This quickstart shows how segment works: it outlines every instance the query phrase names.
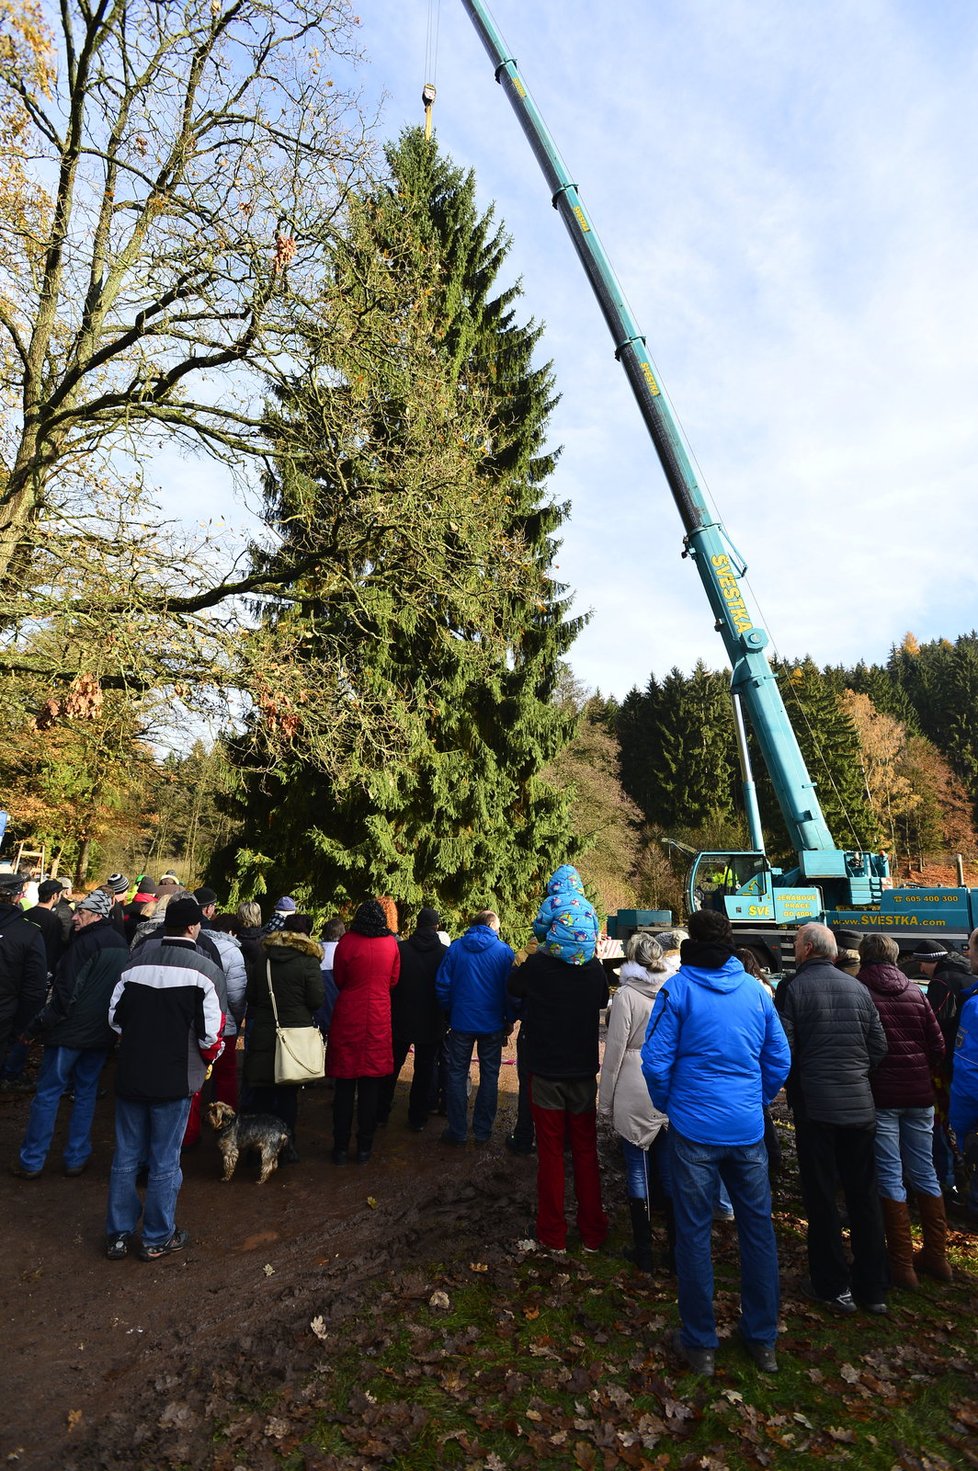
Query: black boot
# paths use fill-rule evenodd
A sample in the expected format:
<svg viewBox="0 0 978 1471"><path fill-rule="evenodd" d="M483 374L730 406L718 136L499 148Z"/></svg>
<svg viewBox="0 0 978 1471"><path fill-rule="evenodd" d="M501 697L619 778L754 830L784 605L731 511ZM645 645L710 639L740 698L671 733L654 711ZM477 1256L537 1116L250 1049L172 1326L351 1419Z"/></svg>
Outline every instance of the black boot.
<svg viewBox="0 0 978 1471"><path fill-rule="evenodd" d="M646 1199L629 1197L629 1205L634 1245L624 1250L624 1256L641 1271L648 1273L653 1272L653 1262L649 1205Z"/></svg>

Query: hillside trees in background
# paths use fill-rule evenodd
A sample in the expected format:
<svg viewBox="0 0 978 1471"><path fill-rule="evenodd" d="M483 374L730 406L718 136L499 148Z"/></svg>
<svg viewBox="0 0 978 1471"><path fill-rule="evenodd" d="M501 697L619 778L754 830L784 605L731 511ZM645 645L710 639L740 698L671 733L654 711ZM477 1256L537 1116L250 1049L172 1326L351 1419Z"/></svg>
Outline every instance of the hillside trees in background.
<svg viewBox="0 0 978 1471"><path fill-rule="evenodd" d="M838 665L821 670L809 658L776 666L788 713L834 837L843 846L882 848L917 864L928 854L946 862L952 853L974 854L978 845L972 811L978 786L967 781L974 753L967 703L978 694L978 643L973 636L921 646L910 636L885 666L861 664L850 670ZM733 748L697 742L679 728L674 738L670 720L691 702L715 734L729 728L727 676L698 668L688 677L675 670L661 687L652 676L645 692L633 690L617 710L622 782L660 836L676 838L696 848L740 846L723 800L709 804L710 779L723 784L723 795L736 794L739 784ZM770 852L788 860L790 851L769 777L755 755L755 776ZM662 763L662 748L673 748L672 765ZM661 704L663 689L671 683L671 698ZM701 819L699 827L684 817Z"/></svg>
<svg viewBox="0 0 978 1471"><path fill-rule="evenodd" d="M545 780L570 796L571 821L580 851L576 864L602 916L623 908L675 907L679 897L669 863L660 844L653 839L637 804L624 792L619 769L620 748L614 725L619 710L615 702L587 693L567 669L557 696L578 714L577 731L543 772Z"/></svg>
<svg viewBox="0 0 978 1471"><path fill-rule="evenodd" d="M975 812L978 817L978 722L974 716L978 706L978 634L973 632L959 637L953 643L945 638L920 645L910 634L891 654L885 670L912 703L922 733L932 741L967 787Z"/></svg>
<svg viewBox="0 0 978 1471"><path fill-rule="evenodd" d="M567 509L547 502L544 487L554 459L545 442L554 389L551 367L534 363L542 329L518 318L519 287L497 284L510 242L492 214L476 209L474 176L455 167L419 130L409 130L388 150L389 180L350 204L344 241L334 252L338 314L327 342L306 339L307 364L280 399L274 424L279 452L267 506L289 552L316 550L315 564L266 617L259 636L273 644L283 629L301 651L286 686L269 694L295 731L291 757L269 761L260 727L234 746L247 784L238 850L223 855L218 871L329 902L354 901L369 891L391 893L405 912L433 902L455 923L473 906L492 901L510 915L531 903L551 867L577 852L567 798L540 776L572 731L577 717L553 699L561 661L580 626L553 571L557 531ZM392 739L354 752L341 773L318 731L317 704L334 700L355 727L361 705L386 716ZM318 689L309 661L341 670L341 682ZM371 354L375 341L387 344L381 360Z"/></svg>

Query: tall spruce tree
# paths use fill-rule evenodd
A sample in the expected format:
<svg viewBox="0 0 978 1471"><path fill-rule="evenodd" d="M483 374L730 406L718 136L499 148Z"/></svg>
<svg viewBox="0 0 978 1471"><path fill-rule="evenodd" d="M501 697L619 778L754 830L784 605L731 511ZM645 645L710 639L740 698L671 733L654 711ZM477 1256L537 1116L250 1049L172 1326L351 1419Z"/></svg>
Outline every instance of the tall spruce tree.
<svg viewBox="0 0 978 1471"><path fill-rule="evenodd" d="M392 894L404 913L433 902L454 920L491 899L510 914L530 906L550 868L576 851L567 799L538 775L573 732L576 717L553 699L560 663L583 621L570 616L566 590L551 577L557 532L568 508L546 501L544 487L556 457L546 448L547 420L555 398L551 366L534 362L542 328L518 320L519 287L496 285L511 242L492 214L477 209L474 174L456 168L420 130L408 130L388 151L389 180L353 202L335 264L340 332L334 319L324 359L306 368L277 412L281 458L268 487L268 510L285 539L314 547L325 536L334 554L308 573L290 608L272 618L304 621L302 639L320 666L334 641L356 697L388 703L399 739L372 761L361 756L337 778L303 752L301 710L292 765L248 776L240 852L223 854L222 867L262 873L264 883L324 904L355 900L367 892ZM427 537L397 538L398 469L411 454L426 473L444 441L462 446L463 465L450 474L421 476L432 510ZM372 336L387 343L386 364L362 364L355 349L364 320L377 313ZM353 400L361 406L361 430L331 452ZM379 474L388 476L378 502L363 498L362 485ZM238 760L256 761L259 731L238 747Z"/></svg>

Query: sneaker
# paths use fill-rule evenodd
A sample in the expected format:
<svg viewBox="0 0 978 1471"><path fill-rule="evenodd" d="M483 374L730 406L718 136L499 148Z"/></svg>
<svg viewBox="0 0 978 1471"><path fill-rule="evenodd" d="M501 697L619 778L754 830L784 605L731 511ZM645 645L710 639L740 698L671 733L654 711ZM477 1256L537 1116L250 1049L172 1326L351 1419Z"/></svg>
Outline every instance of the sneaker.
<svg viewBox="0 0 978 1471"><path fill-rule="evenodd" d="M89 1163L89 1158L79 1164L69 1165L64 1165L62 1172L65 1177L70 1178L76 1178L82 1175L88 1167Z"/></svg>
<svg viewBox="0 0 978 1471"><path fill-rule="evenodd" d="M371 1158L372 1149L359 1149L356 1154L356 1164L365 1164L369 1162Z"/></svg>
<svg viewBox="0 0 978 1471"><path fill-rule="evenodd" d="M715 1350L703 1348L694 1348L686 1345L681 1336L681 1332L678 1328L673 1334L671 1344L673 1351L679 1358L683 1359L693 1372L703 1377L713 1377L715 1370Z"/></svg>
<svg viewBox="0 0 978 1471"><path fill-rule="evenodd" d="M815 1290L813 1285L809 1280L802 1284L802 1292L807 1298L818 1303L839 1315L848 1315L856 1312L856 1304L851 1293L848 1289L833 1297L822 1297Z"/></svg>
<svg viewBox="0 0 978 1471"><path fill-rule="evenodd" d="M176 1226L169 1240L159 1245L148 1245L144 1241L137 1252L141 1261L155 1261L186 1248L190 1241L189 1232Z"/></svg>
<svg viewBox="0 0 978 1471"><path fill-rule="evenodd" d="M331 1155L332 1163L337 1166L344 1166L348 1164L349 1154L347 1149L334 1148Z"/></svg>
<svg viewBox="0 0 978 1471"><path fill-rule="evenodd" d="M127 1257L131 1238L130 1232L106 1236L106 1246L105 1253L108 1260L121 1260Z"/></svg>
<svg viewBox="0 0 978 1471"><path fill-rule="evenodd" d="M458 1138L446 1128L439 1137L441 1143L445 1145L456 1147L463 1147L467 1140Z"/></svg>
<svg viewBox="0 0 978 1471"><path fill-rule="evenodd" d="M18 1158L9 1167L11 1175L23 1180L32 1180L41 1176L42 1172L41 1168L33 1170L27 1169Z"/></svg>
<svg viewBox="0 0 978 1471"><path fill-rule="evenodd" d="M738 1329L738 1334L742 1347L753 1362L762 1372L774 1374L779 1371L775 1348L759 1342L746 1339Z"/></svg>
<svg viewBox="0 0 978 1471"><path fill-rule="evenodd" d="M867 1313L878 1316L884 1316L888 1315L888 1304L883 1300L870 1302L859 1299L856 1304Z"/></svg>

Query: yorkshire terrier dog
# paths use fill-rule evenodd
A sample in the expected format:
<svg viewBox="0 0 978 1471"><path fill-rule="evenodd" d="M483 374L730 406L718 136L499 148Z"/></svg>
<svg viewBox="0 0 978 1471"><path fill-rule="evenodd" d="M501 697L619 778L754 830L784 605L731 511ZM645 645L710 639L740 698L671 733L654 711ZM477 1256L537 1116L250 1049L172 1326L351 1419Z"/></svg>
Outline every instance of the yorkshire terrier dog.
<svg viewBox="0 0 978 1471"><path fill-rule="evenodd" d="M236 1114L228 1104L214 1101L208 1108L208 1120L217 1133L217 1143L223 1157L223 1182L231 1181L240 1155L254 1149L260 1154L261 1165L257 1183L262 1184L278 1166L280 1155L290 1146L290 1133L279 1119L267 1114L246 1115Z"/></svg>

